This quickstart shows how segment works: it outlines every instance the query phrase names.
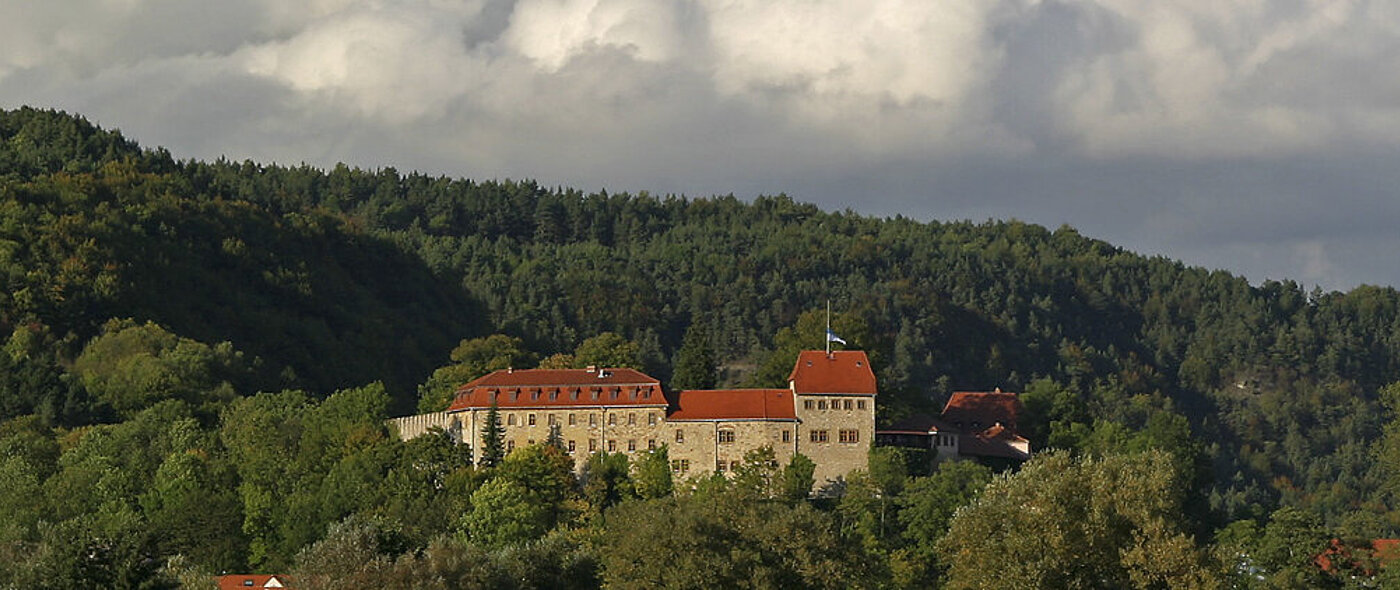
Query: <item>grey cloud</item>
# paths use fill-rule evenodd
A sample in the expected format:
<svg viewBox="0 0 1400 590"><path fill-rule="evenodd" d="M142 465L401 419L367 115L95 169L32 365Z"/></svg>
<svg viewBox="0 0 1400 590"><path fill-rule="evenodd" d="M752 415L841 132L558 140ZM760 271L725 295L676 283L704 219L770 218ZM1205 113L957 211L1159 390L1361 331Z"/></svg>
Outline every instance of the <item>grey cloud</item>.
<svg viewBox="0 0 1400 590"><path fill-rule="evenodd" d="M1385 2L1228 4L1212 1L924 0L478 0L319 0L307 2L134 0L122 3L22 3L0 7L0 104L66 108L186 157L383 166L481 178L530 177L550 185L701 195L783 193L831 207L926 219L1012 217L1054 226L1064 222L1129 248L1244 273L1254 279L1291 277L1339 289L1363 282L1400 284L1391 229L1400 214L1391 162L1400 150L1400 80L1383 69L1400 58L1400 10Z"/></svg>

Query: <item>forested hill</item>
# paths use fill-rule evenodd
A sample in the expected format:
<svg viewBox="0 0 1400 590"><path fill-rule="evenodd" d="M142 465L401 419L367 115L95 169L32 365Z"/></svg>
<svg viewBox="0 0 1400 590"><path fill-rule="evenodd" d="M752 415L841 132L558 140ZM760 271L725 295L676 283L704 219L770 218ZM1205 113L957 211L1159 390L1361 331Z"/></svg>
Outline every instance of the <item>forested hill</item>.
<svg viewBox="0 0 1400 590"><path fill-rule="evenodd" d="M1312 509L1334 522L1361 506L1385 512L1369 452L1383 425L1379 388L1400 378L1400 295L1392 288L1363 287L1346 293L1309 291L1289 281L1252 286L1242 278L1127 252L1064 227L1054 230L1017 222L920 222L827 211L783 197L691 198L582 192L521 181L478 182L380 170L183 161L62 113L22 109L0 113L0 329L12 335L2 419L31 412L68 425L132 415L153 398L93 394L93 379L66 378L93 337L142 326L202 351L236 395L295 387L317 394L383 380L401 413L416 407L419 388L460 341L500 333L520 339L523 359L573 351L586 339L610 331L628 341L637 364L667 380L688 328L700 326L730 381L774 386L784 378L796 348L821 345L820 310L831 300L837 333L869 353L881 379L883 418L938 405L951 390L1025 390L1034 445L1084 449L1160 445L1192 459L1215 514L1231 517L1267 512L1280 501Z"/></svg>

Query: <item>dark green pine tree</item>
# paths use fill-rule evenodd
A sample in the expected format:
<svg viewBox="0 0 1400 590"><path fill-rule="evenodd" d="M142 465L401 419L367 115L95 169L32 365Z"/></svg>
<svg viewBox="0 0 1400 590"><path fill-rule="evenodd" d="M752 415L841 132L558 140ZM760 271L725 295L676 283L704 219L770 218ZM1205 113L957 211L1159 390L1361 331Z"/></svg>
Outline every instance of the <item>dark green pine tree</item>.
<svg viewBox="0 0 1400 590"><path fill-rule="evenodd" d="M558 424L551 424L549 427L549 431L545 443L547 446L551 446L562 451L566 450L564 440L562 436L561 429Z"/></svg>
<svg viewBox="0 0 1400 590"><path fill-rule="evenodd" d="M482 436L483 446L481 453L480 465L484 467L494 467L500 463L504 455L504 435L500 420L497 403L493 402L488 411Z"/></svg>
<svg viewBox="0 0 1400 590"><path fill-rule="evenodd" d="M677 354L674 374L670 384L675 390L694 389L709 389L715 387L717 380L717 366L707 330L702 321L693 321L683 337L682 345Z"/></svg>

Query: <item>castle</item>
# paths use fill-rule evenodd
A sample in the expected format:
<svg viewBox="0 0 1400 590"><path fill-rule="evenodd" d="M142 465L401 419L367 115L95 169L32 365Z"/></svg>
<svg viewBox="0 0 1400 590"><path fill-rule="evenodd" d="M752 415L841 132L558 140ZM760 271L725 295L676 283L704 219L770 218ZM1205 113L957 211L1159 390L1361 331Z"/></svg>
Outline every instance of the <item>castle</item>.
<svg viewBox="0 0 1400 590"><path fill-rule="evenodd" d="M592 452L604 451L632 454L667 445L673 473L679 477L732 471L749 451L768 445L781 465L798 452L815 462L814 480L818 488L868 464L868 451L874 439L876 380L864 351L801 351L785 389L684 390L667 396L658 380L634 369L616 368L501 370L461 385L447 411L392 419L402 438L414 438L437 426L459 443L465 442L480 450L489 410L495 405L507 450L544 441L555 427L579 470Z"/></svg>

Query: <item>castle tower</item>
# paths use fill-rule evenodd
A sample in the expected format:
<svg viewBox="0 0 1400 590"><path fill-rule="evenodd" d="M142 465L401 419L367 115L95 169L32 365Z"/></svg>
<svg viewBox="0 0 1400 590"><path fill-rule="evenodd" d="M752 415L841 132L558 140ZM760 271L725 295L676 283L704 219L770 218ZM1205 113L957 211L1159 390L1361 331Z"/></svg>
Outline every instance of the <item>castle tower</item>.
<svg viewBox="0 0 1400 590"><path fill-rule="evenodd" d="M801 351L789 379L798 424L796 450L812 459L817 466L813 477L818 489L855 469L868 469L868 453L874 438L876 380L864 351L831 351Z"/></svg>

